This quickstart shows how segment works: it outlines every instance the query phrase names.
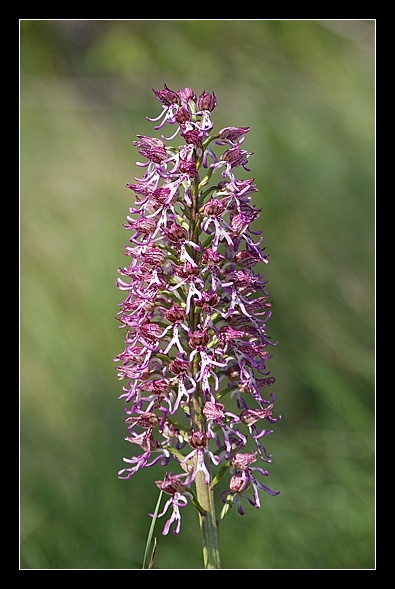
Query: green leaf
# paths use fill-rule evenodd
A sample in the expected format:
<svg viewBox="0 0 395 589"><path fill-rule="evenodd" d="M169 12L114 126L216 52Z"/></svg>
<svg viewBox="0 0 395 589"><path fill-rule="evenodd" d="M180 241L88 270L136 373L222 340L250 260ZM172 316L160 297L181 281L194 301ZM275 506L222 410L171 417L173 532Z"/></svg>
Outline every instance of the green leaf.
<svg viewBox="0 0 395 589"><path fill-rule="evenodd" d="M216 399L218 400L222 398L224 396L234 390L235 387L232 388L228 387L227 388L223 390L216 394Z"/></svg>
<svg viewBox="0 0 395 589"><path fill-rule="evenodd" d="M215 236L214 232L213 234L211 234L203 244L201 249L203 250L204 249L208 248L208 247L211 243L213 240Z"/></svg>
<svg viewBox="0 0 395 589"><path fill-rule="evenodd" d="M210 486L211 486L212 489L221 479L229 468L230 468L231 464L230 462L226 462L221 468L218 473L213 479Z"/></svg>

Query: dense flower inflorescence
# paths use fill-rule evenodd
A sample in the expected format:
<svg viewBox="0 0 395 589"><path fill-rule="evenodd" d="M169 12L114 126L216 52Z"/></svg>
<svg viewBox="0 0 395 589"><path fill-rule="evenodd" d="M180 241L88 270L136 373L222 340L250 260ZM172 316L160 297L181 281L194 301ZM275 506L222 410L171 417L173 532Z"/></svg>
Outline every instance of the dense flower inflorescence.
<svg viewBox="0 0 395 589"><path fill-rule="evenodd" d="M200 471L207 485L213 485L225 474L229 474L229 489L221 494L224 502L237 504L239 513L244 513L240 503L243 497L254 507L260 507L259 490L276 495L254 475L268 476L267 470L251 465L258 460L268 463L272 460L262 443L263 437L272 433L270 426L282 417L273 417L274 393L263 394L275 381L267 369L272 343L266 333L266 323L271 314L267 280L255 271L259 264L267 264L268 258L261 247L263 231L253 231L251 225L262 212L251 203L251 195L257 191L252 179L240 179L235 175L238 167L249 172L248 163L251 153L241 148L249 127L226 127L214 134L211 116L217 102L214 93L203 91L198 97L190 87L176 92L164 85L164 89L152 91L163 106L154 128L159 132L166 124L174 127L171 136L150 137L138 135L134 144L143 160L137 164L145 169L142 177L127 185L137 197L124 226L131 234L124 252L131 262L119 270L117 285L127 295L116 316L125 332L125 350L117 356L119 380L124 381L121 397L126 403L127 442L137 447L131 458L123 458L128 466L118 472L119 479L128 479L141 469L158 464L171 469L155 484L170 496L160 517L171 507L172 512L162 533L167 534L172 523L176 522L175 533L179 532L181 521L180 510L193 496L192 484Z"/></svg>

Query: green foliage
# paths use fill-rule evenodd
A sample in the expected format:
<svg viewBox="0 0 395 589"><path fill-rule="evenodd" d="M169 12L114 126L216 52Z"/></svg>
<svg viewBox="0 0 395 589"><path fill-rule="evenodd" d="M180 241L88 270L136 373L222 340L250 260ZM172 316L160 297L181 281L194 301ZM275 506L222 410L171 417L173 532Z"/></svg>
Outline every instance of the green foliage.
<svg viewBox="0 0 395 589"><path fill-rule="evenodd" d="M264 211L256 225L263 227L270 264L264 269L274 306L267 332L278 343L269 367L276 378L277 410L284 415L265 445L274 456L268 486L281 492L277 497L263 497L261 510L248 509L243 517L232 507L220 524L221 556L224 569L367 569L375 567L374 443L375 439L374 332L375 189L374 184L374 21L301 20L167 21L24 20L20 22L21 120L21 361L20 384L21 541L20 566L24 569L140 569L158 491L152 480L163 477L160 468L147 469L125 483L115 476L128 452L123 403L116 398L121 392L112 358L123 349L123 334L114 318L122 298L115 287L118 266L124 266L122 252L127 236L122 226L134 195L123 186L141 173L132 143L136 134L152 135L152 125L144 117L159 115L160 106L150 89L190 87L215 92L218 102L214 117L217 126L250 126L244 147L255 154L249 161L259 191L254 198ZM180 536L161 537L162 519L156 523L157 542L154 569L202 569L201 547L196 508L184 509ZM224 488L222 479L216 486L218 495Z"/></svg>

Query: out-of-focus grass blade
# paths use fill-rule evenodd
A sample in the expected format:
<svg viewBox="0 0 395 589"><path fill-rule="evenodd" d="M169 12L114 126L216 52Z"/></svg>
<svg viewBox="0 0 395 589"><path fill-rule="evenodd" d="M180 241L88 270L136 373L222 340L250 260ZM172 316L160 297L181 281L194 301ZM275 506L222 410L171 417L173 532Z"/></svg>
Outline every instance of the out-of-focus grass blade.
<svg viewBox="0 0 395 589"><path fill-rule="evenodd" d="M151 555L150 561L148 564L147 569L149 569L153 568L153 565L155 557L157 541L156 536L154 539L152 552Z"/></svg>
<svg viewBox="0 0 395 589"><path fill-rule="evenodd" d="M150 559L148 566L146 566L147 558L151 547L153 535L158 513L163 491L160 491L153 515L146 544L143 561L142 569L151 569L153 565L155 555L156 547L156 538L154 538L152 551Z"/></svg>

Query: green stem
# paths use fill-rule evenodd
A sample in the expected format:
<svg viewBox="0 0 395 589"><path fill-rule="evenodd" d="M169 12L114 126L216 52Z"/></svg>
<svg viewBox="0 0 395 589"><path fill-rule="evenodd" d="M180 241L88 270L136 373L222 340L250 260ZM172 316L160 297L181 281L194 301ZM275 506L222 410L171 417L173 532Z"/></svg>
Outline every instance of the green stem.
<svg viewBox="0 0 395 589"><path fill-rule="evenodd" d="M221 569L219 542L218 525L215 516L215 509L214 494L209 485L205 485L203 472L199 472L196 478L196 489L198 501L206 512L206 515L203 516L199 514L200 525L203 541L203 559L205 569Z"/></svg>
<svg viewBox="0 0 395 589"><path fill-rule="evenodd" d="M200 471L197 474L195 479L196 493L197 500L205 513L199 513L199 522L202 535L203 549L203 560L205 569L221 569L219 542L218 526L215 514L215 508L214 493L210 486L205 484L204 477L204 473ZM205 421L202 414L203 404L203 394L199 385L192 397L190 405L192 426L195 431L205 431ZM189 238L198 244L198 233L199 229L197 221L199 201L199 179L196 175L193 190L189 234ZM195 311L195 306L192 300L190 311L190 325L192 332L196 329L198 321L198 315ZM196 376L199 367L197 355L196 354L192 368L192 376ZM193 258L198 264L199 256L199 252L192 252ZM207 468L210 470L210 465L206 463Z"/></svg>
<svg viewBox="0 0 395 589"><path fill-rule="evenodd" d="M203 560L205 569L221 569L218 527L215 514L215 510L214 491L204 482L204 473L200 471L196 474L195 482L197 499L205 514L199 513L199 522L202 535L203 549ZM198 429L202 429L200 401L196 393L192 401L191 414L192 420L198 427Z"/></svg>

